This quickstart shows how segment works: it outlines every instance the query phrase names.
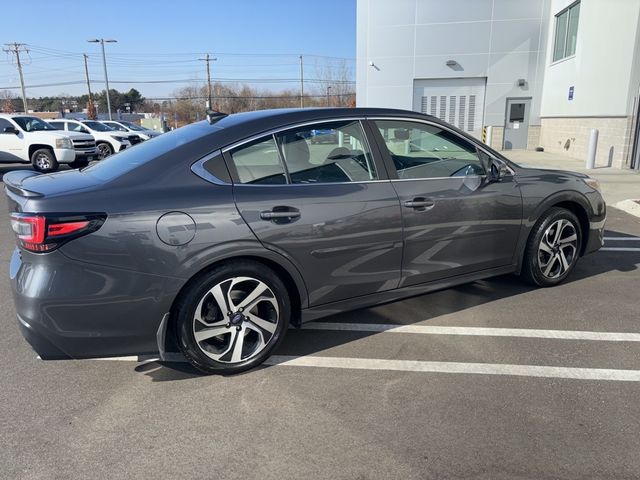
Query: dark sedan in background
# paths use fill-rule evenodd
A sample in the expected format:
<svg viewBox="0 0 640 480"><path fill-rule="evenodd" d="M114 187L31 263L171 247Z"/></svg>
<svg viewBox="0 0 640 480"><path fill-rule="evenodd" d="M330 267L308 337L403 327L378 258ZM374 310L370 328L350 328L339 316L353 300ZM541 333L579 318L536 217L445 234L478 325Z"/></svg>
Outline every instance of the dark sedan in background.
<svg viewBox="0 0 640 480"><path fill-rule="evenodd" d="M203 373L234 373L259 365L279 345L289 325L501 274L515 273L540 286L552 286L567 278L581 255L597 250L603 243L605 207L597 182L582 174L520 167L463 132L435 118L413 112L382 109L306 109L251 112L226 116L209 112L208 120L175 130L82 170L43 175L24 171L7 173L4 178L17 245L9 267L19 324L25 337L43 359L128 355L180 352ZM331 142L320 142L316 132L331 138Z"/></svg>

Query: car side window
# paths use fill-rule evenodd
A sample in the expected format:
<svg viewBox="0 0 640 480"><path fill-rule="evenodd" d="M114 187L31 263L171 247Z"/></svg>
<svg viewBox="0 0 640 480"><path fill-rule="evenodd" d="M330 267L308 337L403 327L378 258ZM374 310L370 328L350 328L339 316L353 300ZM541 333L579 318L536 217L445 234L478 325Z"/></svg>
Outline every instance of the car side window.
<svg viewBox="0 0 640 480"><path fill-rule="evenodd" d="M286 184L287 180L283 166L281 162L277 146L273 136L269 136L241 146L231 152L231 159L237 173L239 183L259 185Z"/></svg>
<svg viewBox="0 0 640 480"><path fill-rule="evenodd" d="M63 130L65 129L65 125L64 122L59 122L52 121L48 122L54 127L59 130Z"/></svg>
<svg viewBox="0 0 640 480"><path fill-rule="evenodd" d="M485 175L485 170L476 147L462 137L450 131L437 126L422 123L396 120L374 121L381 134L396 169L399 179L414 179L470 176Z"/></svg>
<svg viewBox="0 0 640 480"><path fill-rule="evenodd" d="M73 131L85 133L89 133L89 132L85 127L80 124L72 123L68 123L67 126L69 131Z"/></svg>
<svg viewBox="0 0 640 480"><path fill-rule="evenodd" d="M4 129L8 127L16 128L8 120L0 118L0 133L4 132Z"/></svg>
<svg viewBox="0 0 640 480"><path fill-rule="evenodd" d="M276 135L277 140L291 180L292 184L338 183L377 180L378 176L360 121L348 121L329 122L296 128Z"/></svg>

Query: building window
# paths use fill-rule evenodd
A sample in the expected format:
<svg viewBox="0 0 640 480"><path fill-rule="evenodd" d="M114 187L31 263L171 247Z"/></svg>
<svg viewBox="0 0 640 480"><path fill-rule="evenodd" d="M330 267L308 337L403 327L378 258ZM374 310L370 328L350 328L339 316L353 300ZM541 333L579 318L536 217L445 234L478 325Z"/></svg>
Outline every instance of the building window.
<svg viewBox="0 0 640 480"><path fill-rule="evenodd" d="M578 24L580 9L580 2L576 2L560 12L556 16L555 37L554 41L553 60L554 62L574 55L576 50Z"/></svg>

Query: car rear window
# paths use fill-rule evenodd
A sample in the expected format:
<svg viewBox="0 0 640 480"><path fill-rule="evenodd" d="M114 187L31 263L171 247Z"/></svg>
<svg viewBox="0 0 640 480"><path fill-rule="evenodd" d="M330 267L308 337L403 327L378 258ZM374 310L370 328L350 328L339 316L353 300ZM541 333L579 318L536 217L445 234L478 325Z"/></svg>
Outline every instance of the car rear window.
<svg viewBox="0 0 640 480"><path fill-rule="evenodd" d="M105 182L112 180L168 152L192 141L216 128L202 122L183 127L157 137L151 142L143 142L130 149L125 150L93 164L83 171Z"/></svg>

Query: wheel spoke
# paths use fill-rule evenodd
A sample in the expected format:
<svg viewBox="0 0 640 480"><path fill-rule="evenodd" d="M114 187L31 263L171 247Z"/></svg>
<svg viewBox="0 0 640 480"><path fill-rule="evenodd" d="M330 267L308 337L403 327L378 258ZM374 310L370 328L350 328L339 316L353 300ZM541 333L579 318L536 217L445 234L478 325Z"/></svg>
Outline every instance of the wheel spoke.
<svg viewBox="0 0 640 480"><path fill-rule="evenodd" d="M248 313L247 316L249 318L250 322L272 334L275 332L277 325L276 323L273 323L259 317L251 313Z"/></svg>
<svg viewBox="0 0 640 480"><path fill-rule="evenodd" d="M550 255L552 255L553 254L552 249L548 244L546 239L543 237L540 242L539 249Z"/></svg>
<svg viewBox="0 0 640 480"><path fill-rule="evenodd" d="M251 293L248 294L244 299L238 306L238 309L242 308L246 309L256 301L268 288L264 283L258 281L258 284Z"/></svg>
<svg viewBox="0 0 640 480"><path fill-rule="evenodd" d="M561 244L569 244L574 242L577 241L577 236L575 233L567 237L559 240L560 245Z"/></svg>
<svg viewBox="0 0 640 480"><path fill-rule="evenodd" d="M544 273L545 276L549 276L553 266L558 259L558 255L556 254L557 255L553 255L546 266L546 267L543 273Z"/></svg>
<svg viewBox="0 0 640 480"><path fill-rule="evenodd" d="M230 307L226 302L224 293L222 291L221 284L219 284L210 290L210 292L213 296L220 311L223 316L230 311Z"/></svg>
<svg viewBox="0 0 640 480"><path fill-rule="evenodd" d="M552 245L557 245L559 238L560 240L561 233L564 228L564 224L565 220L558 220L560 221L556 222L555 227L554 238L552 242Z"/></svg>
<svg viewBox="0 0 640 480"><path fill-rule="evenodd" d="M559 256L561 261L562 267L562 272L564 272L568 270L569 268L569 264L563 251L561 249L559 252Z"/></svg>
<svg viewBox="0 0 640 480"><path fill-rule="evenodd" d="M244 343L245 329L243 328L236 333L235 339L235 343L233 349L231 360L233 362L238 362L242 360L242 352Z"/></svg>
<svg viewBox="0 0 640 480"><path fill-rule="evenodd" d="M194 334L196 341L199 342L209 339L216 336L221 335L228 333L230 330L224 326L218 326L216 327L208 328L197 331Z"/></svg>

